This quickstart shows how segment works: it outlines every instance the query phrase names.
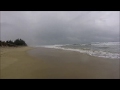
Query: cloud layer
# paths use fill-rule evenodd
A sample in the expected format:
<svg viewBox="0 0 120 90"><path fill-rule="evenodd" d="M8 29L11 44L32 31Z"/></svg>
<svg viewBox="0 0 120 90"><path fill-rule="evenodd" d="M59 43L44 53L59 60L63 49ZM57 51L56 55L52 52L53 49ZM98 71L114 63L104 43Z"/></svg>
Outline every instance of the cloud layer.
<svg viewBox="0 0 120 90"><path fill-rule="evenodd" d="M110 41L118 41L119 39L119 12L115 11L11 11L5 12L7 11L1 11L1 23L0 21L1 27L1 38L2 40L6 40L10 39L14 40L17 38L21 38L25 40L28 44L29 45L35 45L54 44L66 44L81 43L94 42L98 42L105 41L103 42Z"/></svg>

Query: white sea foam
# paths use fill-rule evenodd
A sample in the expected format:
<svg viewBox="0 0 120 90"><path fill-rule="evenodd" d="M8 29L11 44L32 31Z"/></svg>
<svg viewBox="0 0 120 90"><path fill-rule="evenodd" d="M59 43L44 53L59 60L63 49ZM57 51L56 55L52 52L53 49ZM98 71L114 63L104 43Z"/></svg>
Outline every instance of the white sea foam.
<svg viewBox="0 0 120 90"><path fill-rule="evenodd" d="M65 48L60 46L66 46L64 45L44 45L46 46L42 46L40 47L50 48L59 49L72 51L76 51L77 52L89 54L89 55L94 56L100 57L107 58L117 59L120 58L120 54L116 53L113 53L101 51L97 51L87 50L79 49Z"/></svg>
<svg viewBox="0 0 120 90"><path fill-rule="evenodd" d="M120 42L94 42L96 43L92 43L91 45L100 46L107 46L116 45L120 45Z"/></svg>

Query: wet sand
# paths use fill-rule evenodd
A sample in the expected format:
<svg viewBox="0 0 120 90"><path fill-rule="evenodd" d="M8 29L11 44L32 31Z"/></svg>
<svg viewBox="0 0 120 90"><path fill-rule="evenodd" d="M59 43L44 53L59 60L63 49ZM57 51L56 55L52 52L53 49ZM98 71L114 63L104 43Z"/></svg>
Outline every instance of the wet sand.
<svg viewBox="0 0 120 90"><path fill-rule="evenodd" d="M101 58L91 56L77 52L61 50L56 49L40 48L20 47L21 48L17 48L11 49L10 48L6 49L6 51L5 53L5 49L3 49L1 57L1 78L6 78L29 79L118 79L119 77L119 60L115 59L111 59Z"/></svg>
<svg viewBox="0 0 120 90"><path fill-rule="evenodd" d="M94 57L86 54L78 53L80 52L68 51L56 49L40 48L39 48L29 51L29 54L33 56L33 57L37 57L37 58L42 60L42 62L46 63L46 67L47 66L43 71L45 75L44 79L45 78L67 78L84 79L112 79L119 78L119 60L115 59L110 59Z"/></svg>

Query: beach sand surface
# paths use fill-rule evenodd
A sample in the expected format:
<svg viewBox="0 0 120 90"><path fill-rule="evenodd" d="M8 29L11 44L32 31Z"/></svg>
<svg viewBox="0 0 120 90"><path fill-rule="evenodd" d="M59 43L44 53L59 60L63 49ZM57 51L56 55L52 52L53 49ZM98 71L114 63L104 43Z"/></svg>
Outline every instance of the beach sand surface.
<svg viewBox="0 0 120 90"><path fill-rule="evenodd" d="M22 47L14 48L9 47L7 48L1 48L1 60L0 64L1 70L0 78L5 79L118 79L119 77L119 60L117 59L111 59L95 57L85 54L80 53L78 52L61 50L57 49L51 49L39 47L35 48L29 47Z"/></svg>

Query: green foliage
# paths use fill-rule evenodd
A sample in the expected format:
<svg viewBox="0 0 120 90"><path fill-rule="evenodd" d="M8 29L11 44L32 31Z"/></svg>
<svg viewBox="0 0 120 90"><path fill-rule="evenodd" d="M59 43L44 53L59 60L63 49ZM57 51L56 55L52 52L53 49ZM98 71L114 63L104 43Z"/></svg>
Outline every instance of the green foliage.
<svg viewBox="0 0 120 90"><path fill-rule="evenodd" d="M14 42L15 45L22 46L27 46L27 45L24 40L20 39L16 39Z"/></svg>
<svg viewBox="0 0 120 90"><path fill-rule="evenodd" d="M10 40L6 41L7 44L14 44L14 42Z"/></svg>
<svg viewBox="0 0 120 90"><path fill-rule="evenodd" d="M24 40L20 39L17 39L13 42L12 40L8 40L5 42L6 41L1 41L0 39L0 46L27 46L27 45Z"/></svg>

